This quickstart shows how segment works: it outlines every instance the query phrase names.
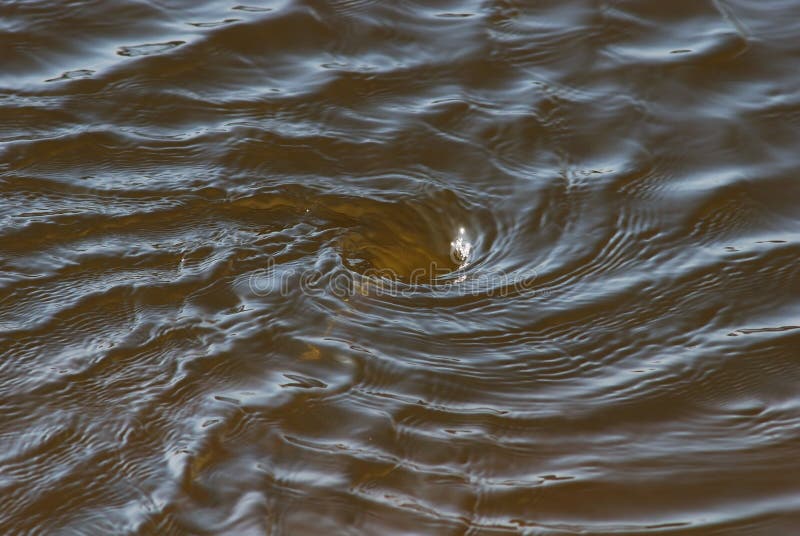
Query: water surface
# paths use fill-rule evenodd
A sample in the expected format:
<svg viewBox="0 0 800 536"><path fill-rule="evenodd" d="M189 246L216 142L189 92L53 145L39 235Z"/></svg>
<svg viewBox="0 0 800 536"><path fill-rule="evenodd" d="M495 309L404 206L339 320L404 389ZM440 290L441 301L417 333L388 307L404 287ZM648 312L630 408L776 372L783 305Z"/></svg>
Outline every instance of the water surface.
<svg viewBox="0 0 800 536"><path fill-rule="evenodd" d="M784 535L800 531L800 344L800 218L800 150L800 3L788 0L572 1L210 1L100 0L4 2L0 8L0 530L4 534L310 535L327 534L532 534Z"/></svg>

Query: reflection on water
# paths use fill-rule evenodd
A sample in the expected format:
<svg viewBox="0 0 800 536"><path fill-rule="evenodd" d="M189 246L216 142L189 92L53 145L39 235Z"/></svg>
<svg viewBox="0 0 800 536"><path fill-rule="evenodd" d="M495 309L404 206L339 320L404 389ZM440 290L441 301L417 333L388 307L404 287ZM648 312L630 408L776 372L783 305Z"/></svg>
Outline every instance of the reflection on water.
<svg viewBox="0 0 800 536"><path fill-rule="evenodd" d="M795 448L800 420L798 236L800 101L797 85L800 3L788 0L570 1L465 0L376 2L370 0L211 2L128 0L51 2L36 0L0 4L0 440L0 534L734 534L793 535L800 526Z"/></svg>
<svg viewBox="0 0 800 536"><path fill-rule="evenodd" d="M462 226L455 240L451 242L451 259L458 263L459 268L464 268L468 263L472 249L472 245L466 236L466 231Z"/></svg>

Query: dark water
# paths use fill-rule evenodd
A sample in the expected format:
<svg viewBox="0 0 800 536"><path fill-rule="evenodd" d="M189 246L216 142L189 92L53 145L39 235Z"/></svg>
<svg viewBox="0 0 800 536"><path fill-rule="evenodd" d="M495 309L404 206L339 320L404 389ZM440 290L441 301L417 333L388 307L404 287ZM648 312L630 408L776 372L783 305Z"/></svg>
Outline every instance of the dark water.
<svg viewBox="0 0 800 536"><path fill-rule="evenodd" d="M222 1L3 1L0 14L0 534L123 535L533 534L800 535L800 217L800 3L794 0L563 1L254 1L244 6Z"/></svg>

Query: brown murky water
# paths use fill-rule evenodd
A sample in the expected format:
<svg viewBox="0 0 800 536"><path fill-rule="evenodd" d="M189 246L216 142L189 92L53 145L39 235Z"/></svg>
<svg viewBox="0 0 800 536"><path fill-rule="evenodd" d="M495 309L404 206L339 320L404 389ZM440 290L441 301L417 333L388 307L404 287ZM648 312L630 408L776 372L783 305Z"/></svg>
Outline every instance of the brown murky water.
<svg viewBox="0 0 800 536"><path fill-rule="evenodd" d="M800 535L800 343L800 4L795 0L564 1L253 1L249 3L137 0L0 3L0 534L124 535L533 534Z"/></svg>

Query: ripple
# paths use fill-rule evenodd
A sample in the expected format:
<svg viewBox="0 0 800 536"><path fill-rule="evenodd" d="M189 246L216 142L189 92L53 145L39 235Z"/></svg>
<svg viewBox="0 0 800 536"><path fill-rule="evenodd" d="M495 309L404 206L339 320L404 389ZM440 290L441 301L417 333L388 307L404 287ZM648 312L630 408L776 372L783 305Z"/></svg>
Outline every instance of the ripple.
<svg viewBox="0 0 800 536"><path fill-rule="evenodd" d="M131 57L144 56L163 53L187 43L185 41L175 40L169 42L145 44L129 46L122 46L117 49L117 54L121 56Z"/></svg>
<svg viewBox="0 0 800 536"><path fill-rule="evenodd" d="M80 79L87 78L91 77L96 71L89 69L78 69L64 72L60 77L52 78L45 81L50 82L70 80Z"/></svg>
<svg viewBox="0 0 800 536"><path fill-rule="evenodd" d="M115 0L101 3L3 3L0 7L0 40L6 55L0 86L0 483L4 499L0 525L6 533L285 534L598 533L789 534L796 530L798 398L798 190L797 5L778 0L768 10L743 2L612 3L487 1L385 2L366 0L175 3Z"/></svg>

